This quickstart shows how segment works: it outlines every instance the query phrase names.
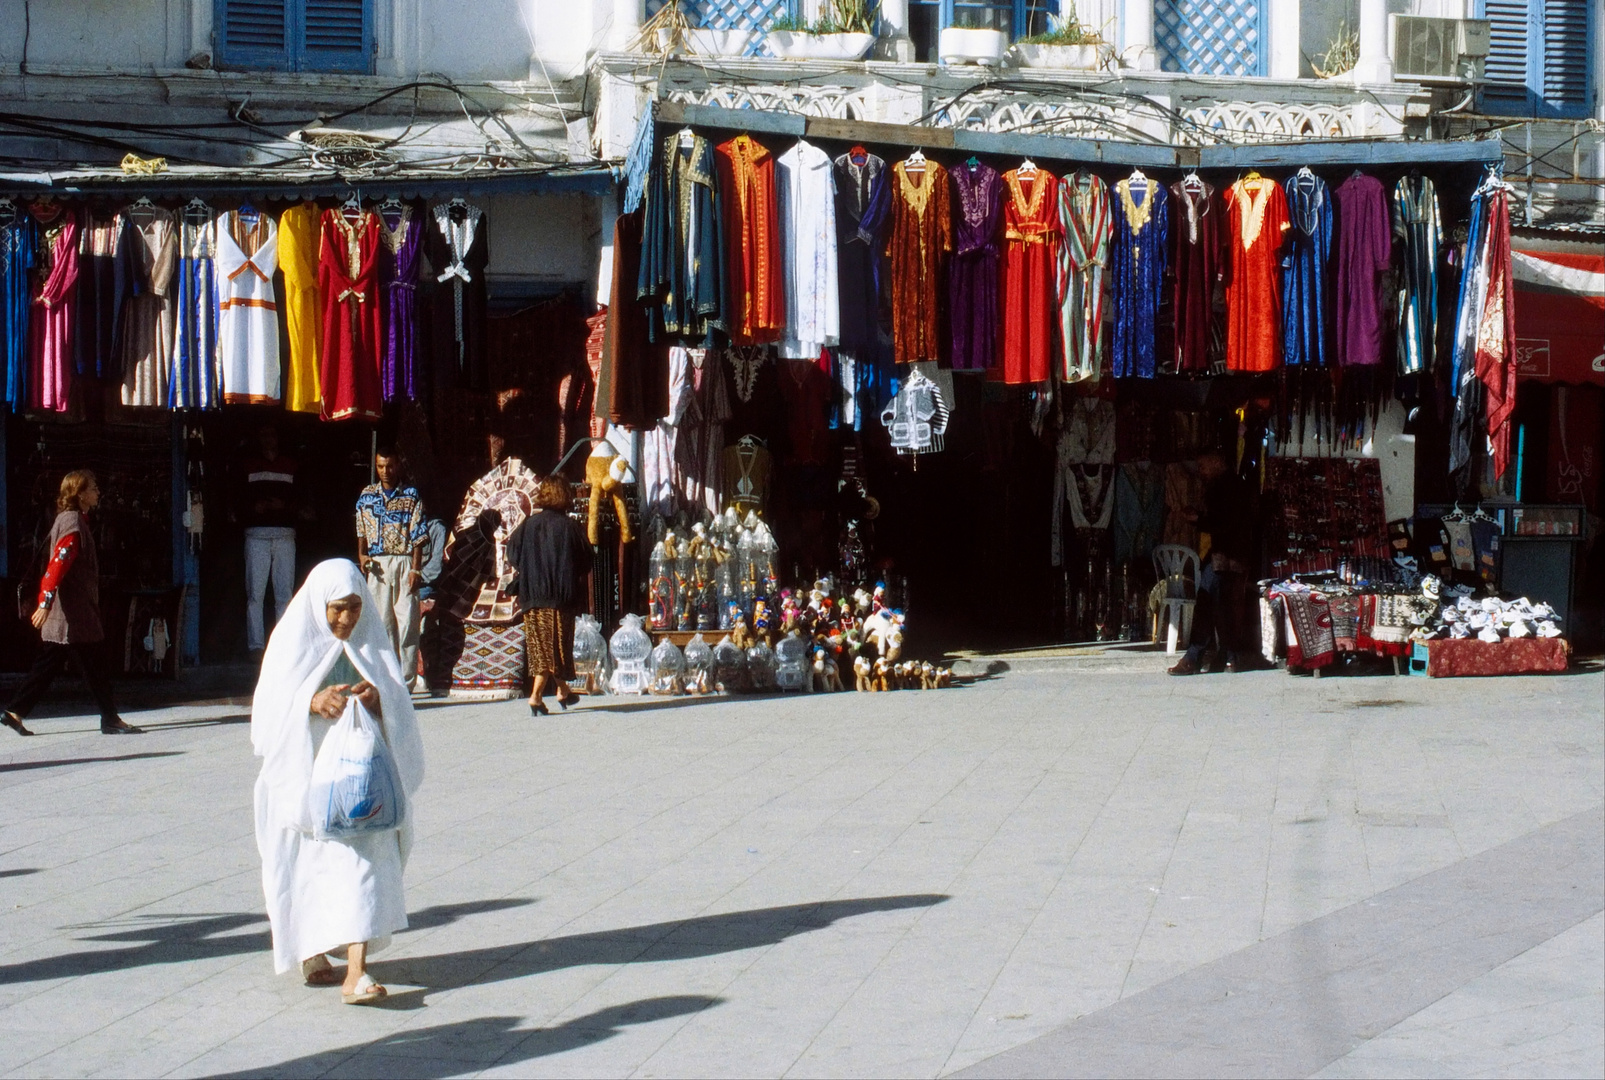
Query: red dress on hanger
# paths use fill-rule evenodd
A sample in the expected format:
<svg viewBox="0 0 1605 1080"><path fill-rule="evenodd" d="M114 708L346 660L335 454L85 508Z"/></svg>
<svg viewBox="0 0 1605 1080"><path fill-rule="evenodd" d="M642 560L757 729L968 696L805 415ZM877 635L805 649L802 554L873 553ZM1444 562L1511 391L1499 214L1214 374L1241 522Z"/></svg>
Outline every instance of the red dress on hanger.
<svg viewBox="0 0 1605 1080"><path fill-rule="evenodd" d="M1057 309L1056 272L1061 230L1058 212L1058 180L1045 169L1031 171L1012 170L1004 174L1004 251L1000 293L1001 311L1001 372L1005 384L1042 383L1050 378L1053 326Z"/></svg>
<svg viewBox="0 0 1605 1080"><path fill-rule="evenodd" d="M1285 196L1278 182L1252 173L1232 186L1226 195L1227 223L1226 296L1228 330L1226 363L1229 370L1257 372L1271 371L1281 361L1282 319L1280 258L1284 233L1290 226Z"/></svg>
<svg viewBox="0 0 1605 1080"><path fill-rule="evenodd" d="M323 213L318 278L319 293L323 309L321 371L323 419L379 419L382 409L380 370L381 308L378 290L378 249L380 238L377 215L363 210L349 221L343 209L331 209Z"/></svg>

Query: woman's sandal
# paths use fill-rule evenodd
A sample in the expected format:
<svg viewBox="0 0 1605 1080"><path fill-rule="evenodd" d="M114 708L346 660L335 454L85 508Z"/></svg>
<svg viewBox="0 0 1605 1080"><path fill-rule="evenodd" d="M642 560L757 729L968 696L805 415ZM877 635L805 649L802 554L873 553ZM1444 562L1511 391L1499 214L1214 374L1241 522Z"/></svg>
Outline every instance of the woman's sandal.
<svg viewBox="0 0 1605 1080"><path fill-rule="evenodd" d="M365 972L359 977L355 992L342 994L343 1003L349 1005L364 1005L373 1004L385 998L387 994L386 988L376 982L369 973Z"/></svg>
<svg viewBox="0 0 1605 1080"><path fill-rule="evenodd" d="M302 962L302 972L305 984L310 987L324 987L344 984L344 975L330 964L326 956L319 955Z"/></svg>

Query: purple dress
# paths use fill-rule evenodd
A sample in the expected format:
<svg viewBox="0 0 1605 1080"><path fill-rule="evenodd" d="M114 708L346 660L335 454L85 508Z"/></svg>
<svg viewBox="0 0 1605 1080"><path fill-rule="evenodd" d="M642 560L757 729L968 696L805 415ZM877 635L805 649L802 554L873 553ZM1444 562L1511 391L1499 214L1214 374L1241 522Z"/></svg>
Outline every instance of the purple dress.
<svg viewBox="0 0 1605 1080"><path fill-rule="evenodd" d="M1383 341L1383 312L1386 306L1384 274L1391 262L1392 229L1387 198L1382 182L1373 177L1355 172L1337 188L1334 194L1338 229L1337 246L1335 338L1335 362L1348 366L1371 366L1381 362Z"/></svg>
<svg viewBox="0 0 1605 1080"><path fill-rule="evenodd" d="M379 273L384 309L381 373L383 400L389 402L399 397L417 400L417 354L418 323L416 290L419 269L423 218L410 207L403 207L399 213L389 210L380 211L380 230Z"/></svg>
<svg viewBox="0 0 1605 1080"><path fill-rule="evenodd" d="M1003 218L1003 186L999 173L983 163L960 165L948 170L954 184L956 213L949 273L952 366L956 370L987 370L995 365L1000 336L998 287L999 279L999 253L998 236Z"/></svg>

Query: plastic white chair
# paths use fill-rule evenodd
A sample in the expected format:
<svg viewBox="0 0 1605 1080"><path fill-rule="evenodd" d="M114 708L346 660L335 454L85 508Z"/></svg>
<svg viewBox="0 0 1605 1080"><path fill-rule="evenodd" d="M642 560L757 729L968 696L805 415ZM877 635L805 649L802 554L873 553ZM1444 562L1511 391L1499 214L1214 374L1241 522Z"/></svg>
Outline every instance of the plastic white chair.
<svg viewBox="0 0 1605 1080"><path fill-rule="evenodd" d="M1178 641L1189 641L1197 595L1200 561L1197 552L1184 545L1156 545L1152 552L1156 577L1166 585L1166 594L1162 602L1162 615L1165 624L1166 656L1173 656L1177 652Z"/></svg>

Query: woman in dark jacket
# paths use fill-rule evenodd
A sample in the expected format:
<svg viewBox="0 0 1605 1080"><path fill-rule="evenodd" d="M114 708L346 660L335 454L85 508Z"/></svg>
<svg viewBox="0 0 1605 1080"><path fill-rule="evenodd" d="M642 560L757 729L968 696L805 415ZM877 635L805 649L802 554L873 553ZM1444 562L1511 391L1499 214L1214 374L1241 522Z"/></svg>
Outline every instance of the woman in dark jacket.
<svg viewBox="0 0 1605 1080"><path fill-rule="evenodd" d="M513 532L506 545L507 559L517 576L517 595L523 614L528 667L533 683L529 703L532 715L549 715L542 699L548 682L554 683L559 706L565 709L576 697L567 684L574 677L573 644L576 613L585 599L587 577L592 565L592 551L582 525L568 515L573 499L570 483L560 476L543 477L536 497L537 507Z"/></svg>
<svg viewBox="0 0 1605 1080"><path fill-rule="evenodd" d="M22 723L70 658L78 665L98 705L103 734L136 734L142 730L125 723L117 714L102 645L104 634L98 607L98 561L95 543L83 514L96 508L101 495L93 472L77 469L62 477L57 503L57 514L48 541L49 560L40 584L37 606L29 621L41 634L42 644L30 671L0 719L21 735L33 734Z"/></svg>

